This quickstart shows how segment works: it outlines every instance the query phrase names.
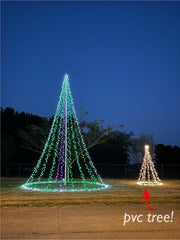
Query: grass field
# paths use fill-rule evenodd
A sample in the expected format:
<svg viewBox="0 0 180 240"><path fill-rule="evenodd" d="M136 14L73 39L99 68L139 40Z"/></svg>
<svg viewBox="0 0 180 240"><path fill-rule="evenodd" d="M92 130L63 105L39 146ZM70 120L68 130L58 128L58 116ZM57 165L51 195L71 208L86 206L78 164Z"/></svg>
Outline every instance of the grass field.
<svg viewBox="0 0 180 240"><path fill-rule="evenodd" d="M99 191L87 192L62 193L46 192L36 192L24 190L19 187L28 179L22 178L11 178L1 178L1 206L5 208L6 207L21 207L25 206L30 207L61 207L83 205L110 205L133 204L139 204L139 201L142 196L145 189L147 189L151 197L151 204L173 204L180 203L180 180L163 180L163 186L140 186L136 184L136 180L122 179L104 179L104 182L111 186L108 189Z"/></svg>

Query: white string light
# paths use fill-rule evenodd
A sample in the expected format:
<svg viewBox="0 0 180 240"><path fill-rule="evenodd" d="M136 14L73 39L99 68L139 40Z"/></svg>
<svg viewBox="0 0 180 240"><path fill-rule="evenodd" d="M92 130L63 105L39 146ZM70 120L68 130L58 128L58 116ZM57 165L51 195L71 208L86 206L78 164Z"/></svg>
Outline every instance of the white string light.
<svg viewBox="0 0 180 240"><path fill-rule="evenodd" d="M163 185L163 184L159 178L150 154L149 147L149 145L145 145L145 154L144 156L142 165L140 170L139 177L137 183L137 184L142 185Z"/></svg>

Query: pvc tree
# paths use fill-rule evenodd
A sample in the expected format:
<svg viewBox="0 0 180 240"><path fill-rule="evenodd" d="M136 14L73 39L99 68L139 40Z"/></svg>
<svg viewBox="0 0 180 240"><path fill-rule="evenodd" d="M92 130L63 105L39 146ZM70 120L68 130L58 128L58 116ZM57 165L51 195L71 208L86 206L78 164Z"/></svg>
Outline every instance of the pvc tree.
<svg viewBox="0 0 180 240"><path fill-rule="evenodd" d="M142 185L162 185L162 183L158 176L158 175L153 162L151 157L149 149L149 145L145 145L145 154L144 156L142 165L140 170L139 177L137 183L137 184Z"/></svg>

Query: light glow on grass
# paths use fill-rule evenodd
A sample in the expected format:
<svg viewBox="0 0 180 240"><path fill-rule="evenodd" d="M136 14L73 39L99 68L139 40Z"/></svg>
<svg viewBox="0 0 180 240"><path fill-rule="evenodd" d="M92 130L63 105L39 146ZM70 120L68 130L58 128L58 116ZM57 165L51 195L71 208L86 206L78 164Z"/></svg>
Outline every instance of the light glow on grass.
<svg viewBox="0 0 180 240"><path fill-rule="evenodd" d="M140 185L147 185L151 186L158 185L163 185L163 183L161 182L157 182L159 181L155 182L149 181L150 182L146 181L138 181L137 184Z"/></svg>
<svg viewBox="0 0 180 240"><path fill-rule="evenodd" d="M100 183L99 182L85 181L73 181L66 182L66 185L64 185L64 181L37 181L39 182L26 183L20 187L26 190L36 191L47 192L75 192L90 191L94 191L101 190L109 188L109 185Z"/></svg>

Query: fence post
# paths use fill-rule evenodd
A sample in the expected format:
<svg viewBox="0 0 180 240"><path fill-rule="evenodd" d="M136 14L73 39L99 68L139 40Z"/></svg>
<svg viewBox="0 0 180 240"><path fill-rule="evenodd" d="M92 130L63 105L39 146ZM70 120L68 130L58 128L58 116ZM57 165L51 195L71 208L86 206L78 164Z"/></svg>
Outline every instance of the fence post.
<svg viewBox="0 0 180 240"><path fill-rule="evenodd" d="M163 170L163 164L161 164L161 169L162 179L164 176L164 170L163 172L164 168Z"/></svg>
<svg viewBox="0 0 180 240"><path fill-rule="evenodd" d="M21 164L18 164L18 170L19 176L20 178L21 168Z"/></svg>
<svg viewBox="0 0 180 240"><path fill-rule="evenodd" d="M126 163L124 166L124 171L125 179L127 177L126 172Z"/></svg>

